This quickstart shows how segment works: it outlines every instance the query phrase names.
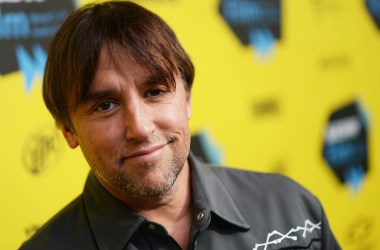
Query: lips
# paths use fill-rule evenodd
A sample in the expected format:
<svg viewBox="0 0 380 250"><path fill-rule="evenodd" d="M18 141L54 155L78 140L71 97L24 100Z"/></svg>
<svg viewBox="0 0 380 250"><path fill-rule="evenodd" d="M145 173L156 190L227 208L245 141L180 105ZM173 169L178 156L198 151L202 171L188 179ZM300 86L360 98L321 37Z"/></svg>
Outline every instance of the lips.
<svg viewBox="0 0 380 250"><path fill-rule="evenodd" d="M151 145L142 145L130 146L132 147L126 149L125 152L124 156L119 160L120 165L121 164L125 161L133 161L142 162L156 160L159 155L164 147L176 141L176 139L172 137L171 137L169 138L168 138L166 143L162 143Z"/></svg>
<svg viewBox="0 0 380 250"><path fill-rule="evenodd" d="M162 149L166 144L160 144L155 146L143 149L138 150L127 155L124 159L127 159L140 157L152 155L156 153Z"/></svg>

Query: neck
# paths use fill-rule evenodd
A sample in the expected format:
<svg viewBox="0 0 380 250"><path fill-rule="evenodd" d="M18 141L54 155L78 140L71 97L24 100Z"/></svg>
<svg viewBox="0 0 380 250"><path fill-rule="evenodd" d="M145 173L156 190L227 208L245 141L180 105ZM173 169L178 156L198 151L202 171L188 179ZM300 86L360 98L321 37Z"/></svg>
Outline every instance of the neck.
<svg viewBox="0 0 380 250"><path fill-rule="evenodd" d="M166 195L158 199L133 199L123 200L126 204L132 208L136 213L141 215L150 220L165 225L171 221L175 221L182 217L190 211L192 207L191 187L190 178L190 170L187 161L172 188Z"/></svg>
<svg viewBox="0 0 380 250"><path fill-rule="evenodd" d="M106 187L111 193L122 201L138 214L149 220L163 225L170 235L175 239L182 249L187 249L189 242L191 225L192 223L192 202L190 168L188 162L186 162L176 181L168 194L158 199L153 199L137 198L118 193L108 187Z"/></svg>

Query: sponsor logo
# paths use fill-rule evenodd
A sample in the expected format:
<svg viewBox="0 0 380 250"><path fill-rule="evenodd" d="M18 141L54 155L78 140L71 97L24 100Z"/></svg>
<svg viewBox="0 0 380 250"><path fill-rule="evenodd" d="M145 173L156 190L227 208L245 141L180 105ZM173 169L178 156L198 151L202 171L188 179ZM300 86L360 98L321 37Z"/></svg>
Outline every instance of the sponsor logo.
<svg viewBox="0 0 380 250"><path fill-rule="evenodd" d="M380 29L380 1L378 0L365 0L365 5L371 17L375 23L378 29Z"/></svg>
<svg viewBox="0 0 380 250"><path fill-rule="evenodd" d="M343 238L346 243L345 245L350 246L351 249L358 249L362 250L367 249L378 249L376 241L377 239L375 231L375 223L376 219L370 216L360 215L353 219L354 220L350 223L348 225Z"/></svg>
<svg viewBox="0 0 380 250"><path fill-rule="evenodd" d="M36 176L41 174L50 168L57 165L61 158L64 144L60 134L58 130L54 127L47 127L49 128L42 129L37 132L33 134L25 141L22 151L22 163L27 172L31 174Z"/></svg>
<svg viewBox="0 0 380 250"><path fill-rule="evenodd" d="M368 170L368 122L365 114L358 102L353 102L332 112L325 130L324 136L323 157L341 182L346 183L356 191L361 185Z"/></svg>
<svg viewBox="0 0 380 250"><path fill-rule="evenodd" d="M226 22L243 45L252 45L259 55L263 57L273 53L276 40L280 39L281 35L280 23L281 17L280 4L280 0L221 0L219 7L219 11Z"/></svg>
<svg viewBox="0 0 380 250"><path fill-rule="evenodd" d="M270 116L279 115L279 114L281 110L280 103L279 99L275 98L265 98L267 99L262 99L254 102L252 106L253 113L255 117L263 117Z"/></svg>
<svg viewBox="0 0 380 250"><path fill-rule="evenodd" d="M284 175L286 175L288 171L288 166L285 160L281 159L280 159L271 164L270 171L274 173L278 173Z"/></svg>
<svg viewBox="0 0 380 250"><path fill-rule="evenodd" d="M24 229L25 235L28 237L26 238L30 238L40 227L41 226L36 224L32 224L28 226Z"/></svg>
<svg viewBox="0 0 380 250"><path fill-rule="evenodd" d="M218 165L222 163L222 152L219 147L211 138L210 133L209 133L205 131L201 131L201 132L192 135L191 138L191 150L194 154L196 156L205 162Z"/></svg>
<svg viewBox="0 0 380 250"><path fill-rule="evenodd" d="M329 70L338 69L347 69L352 63L352 58L346 53L342 53L340 54L331 54L327 56L321 57L320 62L320 69L325 71Z"/></svg>
<svg viewBox="0 0 380 250"><path fill-rule="evenodd" d="M25 1L17 0L0 0L0 53L1 57L0 64L0 75L2 75L21 70L24 76L25 90L29 94L36 75L42 76L44 70L47 54L47 48L52 37L64 18L70 11L74 9L74 1L69 0L63 1L46 0L42 1L32 0Z"/></svg>

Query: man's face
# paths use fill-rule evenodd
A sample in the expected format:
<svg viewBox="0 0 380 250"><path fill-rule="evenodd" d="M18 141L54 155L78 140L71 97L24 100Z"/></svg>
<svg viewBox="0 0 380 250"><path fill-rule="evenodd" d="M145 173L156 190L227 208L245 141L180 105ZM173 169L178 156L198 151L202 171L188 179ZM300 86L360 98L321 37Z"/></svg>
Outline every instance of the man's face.
<svg viewBox="0 0 380 250"><path fill-rule="evenodd" d="M96 74L85 98L71 115L73 129L62 126L61 128L70 147L74 148L79 145L88 163L102 183L122 194L126 194L141 198L158 198L164 196L171 188L187 160L190 144L190 136L188 122L191 112L190 100L185 90L183 81L177 77L175 90L164 82L156 81L152 75L144 68L140 66L128 56L118 56L117 63L110 56L108 49L103 47L100 57Z"/></svg>

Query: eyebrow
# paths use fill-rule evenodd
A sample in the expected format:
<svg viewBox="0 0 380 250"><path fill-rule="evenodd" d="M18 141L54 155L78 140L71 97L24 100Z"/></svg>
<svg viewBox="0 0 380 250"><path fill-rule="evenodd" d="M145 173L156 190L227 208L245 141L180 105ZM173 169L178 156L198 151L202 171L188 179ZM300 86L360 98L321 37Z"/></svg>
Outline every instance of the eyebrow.
<svg viewBox="0 0 380 250"><path fill-rule="evenodd" d="M106 90L92 91L88 91L84 96L81 101L82 103L98 101L114 95L115 93L116 92L111 89L104 89ZM175 88L175 84L169 82L163 77L159 77L152 75L150 76L149 76L143 81L143 85L148 85L146 86L153 85L158 83L162 83L166 85L171 88Z"/></svg>
<svg viewBox="0 0 380 250"><path fill-rule="evenodd" d="M164 83L170 85L170 84L167 79L163 76L153 75L151 75L147 77L143 82L143 84L148 85L153 85L159 83Z"/></svg>
<svg viewBox="0 0 380 250"><path fill-rule="evenodd" d="M114 94L114 91L110 90L103 90L99 91L95 91L87 92L85 96L83 97L81 102L88 102L101 100L110 96Z"/></svg>

